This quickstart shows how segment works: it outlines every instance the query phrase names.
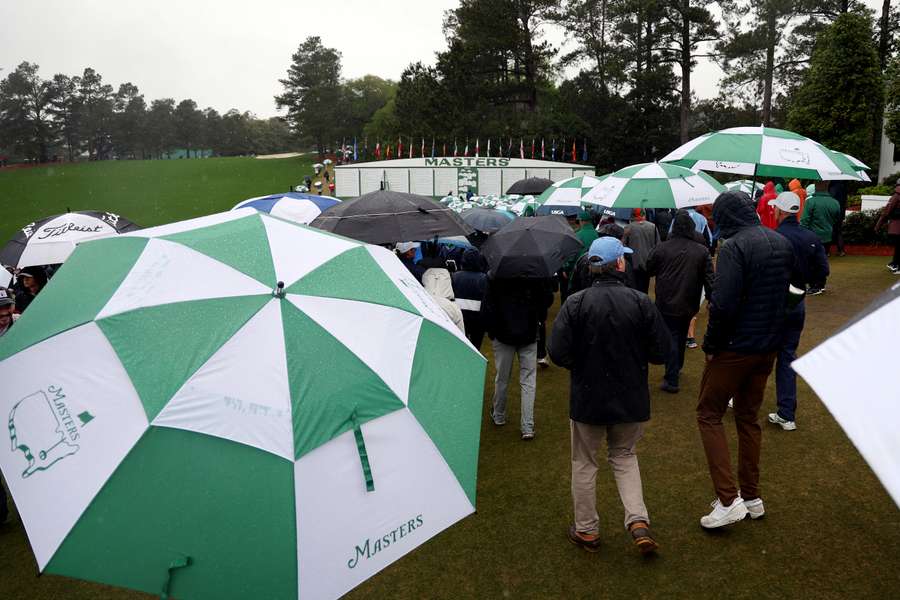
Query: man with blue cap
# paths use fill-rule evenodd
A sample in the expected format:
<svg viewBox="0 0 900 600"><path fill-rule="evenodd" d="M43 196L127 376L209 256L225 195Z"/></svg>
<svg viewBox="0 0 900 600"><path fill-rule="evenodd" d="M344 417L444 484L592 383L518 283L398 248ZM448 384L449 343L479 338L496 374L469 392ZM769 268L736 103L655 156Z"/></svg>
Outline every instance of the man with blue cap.
<svg viewBox="0 0 900 600"><path fill-rule="evenodd" d="M663 364L671 344L670 335L657 308L646 294L625 286L623 280L626 264L624 255L633 252L614 237L602 237L592 242L588 254L593 280L591 286L568 297L558 314L550 336L549 352L553 361L571 371L570 400L570 421L572 464L572 488L575 522L568 531L569 541L591 552L600 550L599 521L596 505L597 452L605 437L608 450L607 459L613 470L625 514L624 523L640 553L654 552L659 546L650 532L648 514L643 498L641 479L635 448L650 417L650 398L648 384L648 363Z"/></svg>

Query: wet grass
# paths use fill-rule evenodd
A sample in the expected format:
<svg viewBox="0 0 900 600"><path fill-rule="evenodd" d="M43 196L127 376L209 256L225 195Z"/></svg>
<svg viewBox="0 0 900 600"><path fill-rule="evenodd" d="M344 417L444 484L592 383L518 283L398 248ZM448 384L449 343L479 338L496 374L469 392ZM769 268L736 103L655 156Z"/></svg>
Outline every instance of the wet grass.
<svg viewBox="0 0 900 600"><path fill-rule="evenodd" d="M622 511L610 471L601 471L598 490L604 546L600 554L591 555L567 543L564 532L572 517L569 482L568 373L556 366L539 372L536 406L537 437L532 443L521 442L518 430L518 391L512 385L508 426L496 428L488 419L493 372L490 364L485 394L478 486L478 511L373 577L349 594L354 598L889 598L900 596L900 512L830 414L803 381L799 382L798 431L788 433L767 424L764 430L761 491L767 507L767 518L711 534L701 530L697 521L714 497L693 416L703 360L700 350L689 350L680 394L673 396L656 391L663 368L651 368L653 416L639 450L646 502L662 549L658 557L644 560L634 552L622 527ZM246 158L199 161L171 161L160 176L140 164L116 163L98 181L91 175L95 165L64 166L65 179L37 171L0 173L0 198L8 215L2 222L4 236L29 219L66 208L114 208L146 226L229 208L245 197L286 189L309 169L293 160L249 162ZM17 515L0 529L0 597L4 600L126 600L151 596L56 576L36 576L36 563ZM884 267L884 258L848 257L834 259L827 294L808 299L807 325L800 347L801 354L826 338L896 279ZM774 411L774 384L771 380L762 413ZM202 183L187 175L191 163L207 174ZM55 196L65 191L78 202ZM697 335L706 328L702 317Z"/></svg>

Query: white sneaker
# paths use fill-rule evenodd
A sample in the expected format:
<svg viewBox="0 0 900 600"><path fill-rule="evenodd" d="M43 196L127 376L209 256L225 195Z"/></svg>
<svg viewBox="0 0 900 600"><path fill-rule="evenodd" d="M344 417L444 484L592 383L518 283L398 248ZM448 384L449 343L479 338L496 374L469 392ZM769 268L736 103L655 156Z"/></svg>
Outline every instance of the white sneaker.
<svg viewBox="0 0 900 600"><path fill-rule="evenodd" d="M767 415L770 423L778 425L785 431L792 431L796 430L796 425L794 421L789 421L782 418L776 413L771 413Z"/></svg>
<svg viewBox="0 0 900 600"><path fill-rule="evenodd" d="M752 500L744 500L744 505L746 508L751 519L755 520L761 518L765 515L765 510L762 498L757 498Z"/></svg>
<svg viewBox="0 0 900 600"><path fill-rule="evenodd" d="M733 402L734 404L734 400L732 397L728 402L728 408L729 408L733 409L734 407Z"/></svg>
<svg viewBox="0 0 900 600"><path fill-rule="evenodd" d="M537 364L542 368L546 368L550 366L550 364L549 360L545 357L545 358L538 359Z"/></svg>
<svg viewBox="0 0 900 600"><path fill-rule="evenodd" d="M742 520L748 515L748 510L742 499L738 496L729 507L723 506L718 498L710 504L714 509L707 515L701 517L700 523L703 528L710 529L722 527Z"/></svg>

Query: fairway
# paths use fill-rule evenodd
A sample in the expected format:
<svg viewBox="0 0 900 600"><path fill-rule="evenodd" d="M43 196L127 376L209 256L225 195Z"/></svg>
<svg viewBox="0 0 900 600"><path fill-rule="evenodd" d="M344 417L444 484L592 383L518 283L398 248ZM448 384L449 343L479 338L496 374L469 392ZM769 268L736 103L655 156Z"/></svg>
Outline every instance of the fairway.
<svg viewBox="0 0 900 600"><path fill-rule="evenodd" d="M518 387L511 384L507 426L492 426L488 414L493 385L493 361L489 362L482 424L476 514L461 521L358 587L347 597L366 598L893 598L900 587L900 512L830 414L802 380L798 380L797 432L786 432L764 423L761 487L767 517L707 533L697 523L714 497L693 414L704 357L700 349L688 351L679 395L658 392L663 368L651 366L652 419L638 448L646 503L661 550L657 557L640 558L622 528L622 509L610 471L601 468L598 488L602 546L600 554L589 554L567 542L565 531L572 518L569 471L568 372L556 366L539 371L535 409L536 439L530 443L520 441ZM147 226L228 209L243 198L286 190L311 172L310 161L300 158L259 161L239 158L171 161L108 162L0 171L0 200L4 205L3 239L28 221L69 208L112 210ZM834 257L826 294L807 299L807 319L799 354L827 338L889 285L897 282L880 257ZM17 514L0 528L0 597L4 600L137 600L153 596L50 575L37 576L35 560ZM771 377L760 417L774 410L774 381ZM737 446L730 418L727 429L732 448ZM705 331L705 315L701 314L698 337ZM454 369L452 364L435 364L434 369ZM885 373L885 385L893 385L893 374ZM491 359L488 339L481 349Z"/></svg>
<svg viewBox="0 0 900 600"><path fill-rule="evenodd" d="M302 156L294 158L265 160L249 158L221 158L143 161L109 161L41 166L32 168L0 169L0 203L4 216L0 224L0 243L6 243L17 229L40 218L73 210L94 210L115 212L144 227L152 226L228 210L243 199L287 191L302 182L304 177L313 175L311 157Z"/></svg>

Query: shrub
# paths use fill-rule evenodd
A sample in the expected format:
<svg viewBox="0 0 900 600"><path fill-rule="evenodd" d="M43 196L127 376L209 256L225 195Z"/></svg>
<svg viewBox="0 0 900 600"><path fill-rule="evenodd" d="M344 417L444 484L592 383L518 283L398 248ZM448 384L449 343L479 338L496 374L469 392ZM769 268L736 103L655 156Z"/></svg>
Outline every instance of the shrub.
<svg viewBox="0 0 900 600"><path fill-rule="evenodd" d="M853 212L846 216L842 228L842 232L845 243L870 245L875 244L887 244L888 240L885 230L876 233L874 229L876 223L883 209L870 210Z"/></svg>
<svg viewBox="0 0 900 600"><path fill-rule="evenodd" d="M882 185L888 187L892 190L897 184L900 179L900 172L896 172L885 177L882 181Z"/></svg>
<svg viewBox="0 0 900 600"><path fill-rule="evenodd" d="M879 195L888 196L892 195L893 191L893 185L875 185L867 187L861 188L856 192L860 195Z"/></svg>

